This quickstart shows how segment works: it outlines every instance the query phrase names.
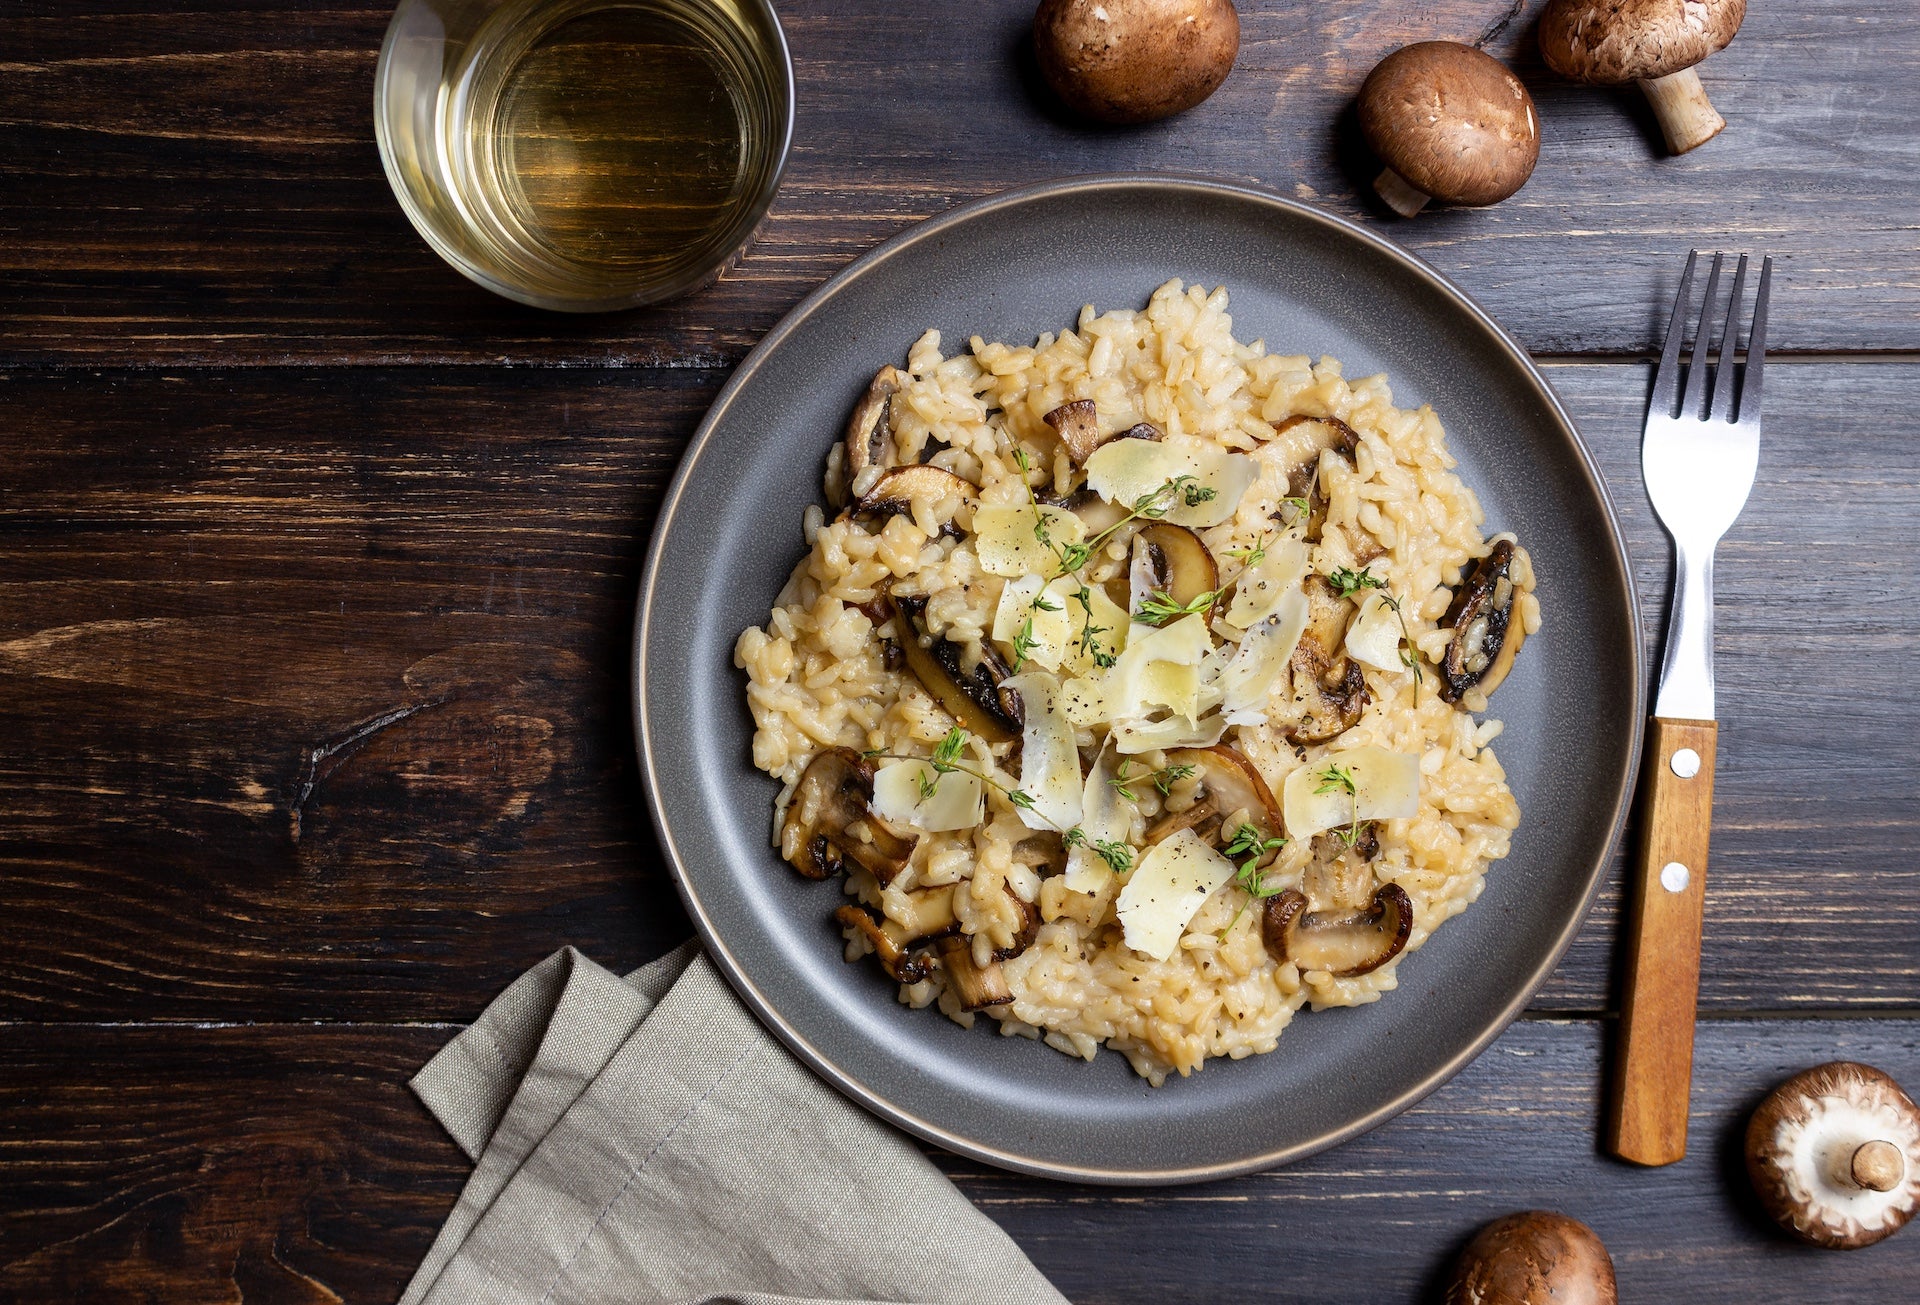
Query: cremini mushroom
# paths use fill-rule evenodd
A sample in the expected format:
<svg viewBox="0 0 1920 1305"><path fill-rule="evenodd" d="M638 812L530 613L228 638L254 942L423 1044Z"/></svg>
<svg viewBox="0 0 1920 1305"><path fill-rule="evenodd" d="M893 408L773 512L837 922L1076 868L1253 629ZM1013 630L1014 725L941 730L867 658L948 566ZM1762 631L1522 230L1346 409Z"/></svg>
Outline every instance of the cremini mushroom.
<svg viewBox="0 0 1920 1305"><path fill-rule="evenodd" d="M879 370L854 408L845 431L845 477L854 497L863 495L873 476L873 469L886 467L890 461L888 445L892 435L892 399L912 378L891 364Z"/></svg>
<svg viewBox="0 0 1920 1305"><path fill-rule="evenodd" d="M1082 399L1063 404L1044 414L1042 420L1058 434L1062 446L1075 466L1082 465L1090 455L1111 437L1101 434L1094 400Z"/></svg>
<svg viewBox="0 0 1920 1305"><path fill-rule="evenodd" d="M1746 1134L1747 1170L1764 1207L1785 1229L1807 1242L1834 1249L1854 1249L1879 1241L1902 1228L1920 1207L1920 1109L1886 1073L1856 1062L1834 1062L1806 1070L1777 1086L1754 1113Z"/></svg>
<svg viewBox="0 0 1920 1305"><path fill-rule="evenodd" d="M1290 498L1306 500L1309 508L1303 536L1309 542L1316 542L1321 538L1328 502L1320 484L1322 454L1332 450L1352 466L1360 438L1352 427L1338 418L1295 415L1284 420L1275 427L1274 441L1284 441L1298 456L1289 472L1287 493Z"/></svg>
<svg viewBox="0 0 1920 1305"><path fill-rule="evenodd" d="M1670 150L1680 155L1710 140L1724 128L1726 122L1711 105L1694 67L1727 45L1737 33L1746 12L1746 0L1550 0L1537 25L1539 46L1547 65L1570 80L1599 85L1621 85L1637 81L1650 102Z"/></svg>
<svg viewBox="0 0 1920 1305"><path fill-rule="evenodd" d="M1597 1305L1617 1305L1617 1287L1611 1259L1598 1235L1587 1225L1561 1213L1531 1209L1508 1215L1489 1223L1464 1248L1456 1262L1446 1290L1445 1305Z"/></svg>
<svg viewBox="0 0 1920 1305"><path fill-rule="evenodd" d="M963 646L931 633L926 626L925 598L893 594L892 598L905 666L916 679L962 727L994 744L1019 740L1025 715L1018 692L1003 685L1011 673L989 642L981 642L977 662L968 668Z"/></svg>
<svg viewBox="0 0 1920 1305"><path fill-rule="evenodd" d="M1044 830L1031 832L1014 844L1011 853L1013 861L1026 866L1044 878L1063 873L1068 863L1068 850L1059 831Z"/></svg>
<svg viewBox="0 0 1920 1305"><path fill-rule="evenodd" d="M839 872L849 860L873 873L882 884L888 883L905 867L917 841L901 838L870 812L875 769L866 758L846 747L825 748L809 762L787 806L781 829L781 853L797 871L811 879L826 879Z"/></svg>
<svg viewBox="0 0 1920 1305"><path fill-rule="evenodd" d="M1281 836L1283 825L1280 807L1260 773L1245 756L1228 744L1208 747L1172 749L1165 754L1167 767L1177 771L1191 766L1195 783L1194 802L1183 810L1166 814L1144 834L1147 845L1155 845L1183 829L1192 829L1206 841L1220 846L1231 842L1242 825L1253 825L1263 841Z"/></svg>
<svg viewBox="0 0 1920 1305"><path fill-rule="evenodd" d="M1464 578L1439 626L1456 632L1439 664L1439 695L1448 703L1458 703L1472 689L1483 697L1491 695L1507 677L1525 637L1524 627L1515 617L1515 599L1520 591L1512 580L1515 551L1513 542L1501 538Z"/></svg>
<svg viewBox="0 0 1920 1305"><path fill-rule="evenodd" d="M1293 963L1301 973L1323 970L1335 978L1353 977L1374 971L1404 950L1413 922L1413 904L1404 889L1390 882L1377 888L1367 909L1355 912L1310 912L1307 896L1292 888L1266 900L1261 932L1268 951L1279 964Z"/></svg>
<svg viewBox="0 0 1920 1305"><path fill-rule="evenodd" d="M1013 998L998 960L983 967L976 964L972 953L971 940L963 935L950 935L937 940L935 949L964 1011L974 1011L1011 1002Z"/></svg>
<svg viewBox="0 0 1920 1305"><path fill-rule="evenodd" d="M1368 906L1373 891L1375 878L1372 863L1379 855L1380 847L1375 821L1360 821L1356 828L1326 830L1313 836L1310 846L1311 858L1304 872L1303 886L1313 900L1351 909Z"/></svg>
<svg viewBox="0 0 1920 1305"><path fill-rule="evenodd" d="M937 522L941 533L957 534L956 513L973 503L977 495L976 487L961 477L936 466L919 464L886 471L855 504L854 514L857 518L874 519L903 513L918 522Z"/></svg>
<svg viewBox="0 0 1920 1305"><path fill-rule="evenodd" d="M1297 745L1330 741L1357 723L1369 699L1363 669L1345 650L1345 634L1355 610L1352 600L1342 597L1327 577L1314 573L1304 581L1308 602L1308 619L1289 668L1293 717L1282 727L1286 737Z"/></svg>
<svg viewBox="0 0 1920 1305"><path fill-rule="evenodd" d="M1447 41L1425 41L1403 47L1383 59L1368 76L1358 96L1359 123L1368 144L1385 166L1373 183L1380 198L1403 218L1416 215L1431 199L1474 207L1506 200L1526 183L1539 159L1540 135L1533 100L1520 80L1502 64L1474 47Z"/></svg>
<svg viewBox="0 0 1920 1305"><path fill-rule="evenodd" d="M933 971L931 960L924 948L911 948L892 933L869 911L859 906L849 904L840 906L834 913L835 920L845 928L857 931L866 937L887 974L897 982L908 984L918 983L929 977Z"/></svg>
<svg viewBox="0 0 1920 1305"><path fill-rule="evenodd" d="M1183 526L1156 521L1142 528L1135 536L1135 565L1137 572L1130 586L1133 618L1155 624L1163 623L1142 615L1139 604L1149 597L1160 597L1182 610L1209 614L1220 587L1217 562L1198 535Z"/></svg>
<svg viewBox="0 0 1920 1305"><path fill-rule="evenodd" d="M1112 124L1145 123L1187 110L1207 99L1227 77L1238 53L1239 21L1232 0L1042 0L1033 19L1033 45L1043 76L1068 107L1085 117Z"/></svg>

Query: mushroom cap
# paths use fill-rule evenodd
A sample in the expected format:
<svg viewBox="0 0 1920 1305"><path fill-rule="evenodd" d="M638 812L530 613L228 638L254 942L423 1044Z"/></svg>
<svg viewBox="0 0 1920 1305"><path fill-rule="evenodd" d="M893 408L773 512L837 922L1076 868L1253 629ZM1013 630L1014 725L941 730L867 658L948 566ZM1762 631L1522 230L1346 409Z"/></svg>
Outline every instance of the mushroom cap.
<svg viewBox="0 0 1920 1305"><path fill-rule="evenodd" d="M1592 84L1611 85L1663 77L1691 67L1728 45L1743 23L1747 0L1552 0L1539 18L1538 41L1545 62L1563 77Z"/></svg>
<svg viewBox="0 0 1920 1305"><path fill-rule="evenodd" d="M1454 42L1431 41L1412 44L1394 52L1374 68L1359 91L1359 122L1369 145L1387 166L1428 196L1455 204L1482 205L1500 202L1521 188L1534 170L1540 146L1538 121L1531 96L1513 72L1483 52Z"/></svg>
<svg viewBox="0 0 1920 1305"><path fill-rule="evenodd" d="M1617 1292L1612 1262L1600 1238L1584 1223L1553 1211L1530 1210L1504 1216L1482 1228L1458 1258L1445 1297L1446 1305L1535 1305L1550 1301L1557 1305L1617 1305Z"/></svg>
<svg viewBox="0 0 1920 1305"><path fill-rule="evenodd" d="M1057 94L1077 113L1098 121L1121 124L1150 122L1189 109L1211 96L1231 71L1239 47L1239 21L1232 0L1042 0L1033 19L1034 48L1042 73Z"/></svg>
<svg viewBox="0 0 1920 1305"><path fill-rule="evenodd" d="M1803 1071L1778 1086L1755 1111L1746 1134L1748 1173L1764 1206L1783 1227L1804 1240L1833 1249L1853 1249L1881 1240L1906 1224L1920 1206L1920 1109L1884 1072L1857 1062L1834 1062Z"/></svg>

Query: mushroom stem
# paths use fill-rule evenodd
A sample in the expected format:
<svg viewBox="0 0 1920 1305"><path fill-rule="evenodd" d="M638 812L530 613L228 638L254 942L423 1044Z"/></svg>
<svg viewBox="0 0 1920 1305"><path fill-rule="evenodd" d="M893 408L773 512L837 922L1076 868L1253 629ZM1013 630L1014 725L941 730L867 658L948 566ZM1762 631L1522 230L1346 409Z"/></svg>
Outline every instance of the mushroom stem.
<svg viewBox="0 0 1920 1305"><path fill-rule="evenodd" d="M1669 75L1639 82L1653 108L1670 151L1676 155L1685 153L1705 143L1724 129L1726 122L1710 103L1694 68L1690 67Z"/></svg>
<svg viewBox="0 0 1920 1305"><path fill-rule="evenodd" d="M1878 1192L1891 1192L1905 1177L1905 1159L1899 1147L1886 1140L1874 1140L1863 1144L1854 1151L1851 1158L1850 1171L1853 1182L1860 1187Z"/></svg>
<svg viewBox="0 0 1920 1305"><path fill-rule="evenodd" d="M1392 210L1401 216L1409 218L1420 212L1430 200L1430 196L1415 187L1393 169L1389 167L1382 170L1373 183L1377 194Z"/></svg>

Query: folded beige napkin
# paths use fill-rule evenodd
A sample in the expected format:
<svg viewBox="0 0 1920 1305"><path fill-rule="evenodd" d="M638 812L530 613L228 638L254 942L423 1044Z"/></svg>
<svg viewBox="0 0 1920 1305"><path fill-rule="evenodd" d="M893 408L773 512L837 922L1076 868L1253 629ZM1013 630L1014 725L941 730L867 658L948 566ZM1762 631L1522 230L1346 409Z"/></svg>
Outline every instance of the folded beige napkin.
<svg viewBox="0 0 1920 1305"><path fill-rule="evenodd" d="M410 1085L477 1167L403 1299L403 1305L556 1305L661 1302L689 1305L1066 1304L1005 1234L968 1202L916 1147L823 1084L762 1028L703 955L692 942L622 979L568 947L523 975L418 1074Z"/></svg>

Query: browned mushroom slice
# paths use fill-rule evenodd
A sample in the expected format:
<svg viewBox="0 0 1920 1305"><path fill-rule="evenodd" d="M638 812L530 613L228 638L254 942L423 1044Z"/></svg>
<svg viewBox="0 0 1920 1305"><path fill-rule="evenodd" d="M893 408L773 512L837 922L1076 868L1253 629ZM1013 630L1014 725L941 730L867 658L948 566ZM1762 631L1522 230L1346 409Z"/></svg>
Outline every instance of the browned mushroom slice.
<svg viewBox="0 0 1920 1305"><path fill-rule="evenodd" d="M870 812L874 771L869 761L850 749L837 746L818 753L807 766L789 803L782 826L782 852L791 865L808 878L823 880L839 872L849 860L873 873L882 884L890 882L905 866L917 842L898 837Z"/></svg>
<svg viewBox="0 0 1920 1305"><path fill-rule="evenodd" d="M904 924L890 917L882 923L883 930L902 946L915 941L929 939L958 931L959 925L953 909L954 887L950 885L912 891L905 895L910 921Z"/></svg>
<svg viewBox="0 0 1920 1305"><path fill-rule="evenodd" d="M940 938L934 946L964 1010L974 1011L1011 1002L1013 997L999 963L995 961L982 968L975 963L970 939L962 934Z"/></svg>
<svg viewBox="0 0 1920 1305"><path fill-rule="evenodd" d="M1363 670L1344 650L1346 630L1355 610L1352 601L1342 597L1327 578L1315 573L1304 583L1309 605L1307 623L1290 665L1292 696L1297 715L1283 730L1288 740L1301 744L1327 742L1357 723L1368 699Z"/></svg>
<svg viewBox="0 0 1920 1305"><path fill-rule="evenodd" d="M993 951L994 960L1010 960L1024 953L1035 941L1040 923L1039 913L1035 906L1026 902L1009 890L1006 896L1019 915L1022 923L1009 944Z"/></svg>
<svg viewBox="0 0 1920 1305"><path fill-rule="evenodd" d="M940 522L942 534L960 534L954 522L955 512L973 501L976 491L974 486L962 478L941 468L929 465L915 465L887 471L855 505L853 514L859 518L881 518L898 514L916 517L915 505L924 505L931 517Z"/></svg>
<svg viewBox="0 0 1920 1305"><path fill-rule="evenodd" d="M1524 629L1513 619L1516 588L1510 575L1515 549L1511 541L1501 539L1478 564L1458 589L1440 626L1454 629L1455 635L1440 663L1440 696L1449 703L1457 703L1467 691L1476 687L1488 696L1505 680L1524 637Z"/></svg>
<svg viewBox="0 0 1920 1305"><path fill-rule="evenodd" d="M1045 414L1042 420L1056 432L1071 462L1076 466L1082 465L1091 454L1111 437L1101 434L1094 400L1082 399L1062 404Z"/></svg>
<svg viewBox="0 0 1920 1305"><path fill-rule="evenodd" d="M1145 843L1152 847L1182 829L1192 829L1203 839L1218 846L1231 842L1242 824L1252 824L1263 841L1279 837L1283 828L1281 810L1264 779L1246 757L1228 745L1216 745L1211 747L1174 749L1165 753L1169 768L1193 767L1198 785L1193 806L1165 816L1145 833Z"/></svg>
<svg viewBox="0 0 1920 1305"><path fill-rule="evenodd" d="M1068 851L1059 832L1049 830L1030 833L1012 846L1012 860L1034 870L1044 878L1063 873L1068 862Z"/></svg>
<svg viewBox="0 0 1920 1305"><path fill-rule="evenodd" d="M1399 885L1388 883L1376 890L1368 910L1351 913L1309 913L1306 895L1290 889L1269 899L1264 909L1263 939L1270 954L1279 963L1293 962L1301 972L1324 971L1336 978L1356 977L1379 968L1403 950L1410 936L1413 914L1411 899Z"/></svg>
<svg viewBox="0 0 1920 1305"><path fill-rule="evenodd" d="M844 927L856 930L863 934L873 946L882 967L891 978L903 984L919 983L931 975L933 966L924 949L909 949L895 939L871 913L861 907L849 904L839 907L834 914L835 920Z"/></svg>
<svg viewBox="0 0 1920 1305"><path fill-rule="evenodd" d="M1295 442L1305 439L1305 454L1290 471L1287 493L1290 498L1307 499L1308 517L1305 527L1305 539L1313 543L1321 538L1328 503L1320 488L1319 468L1322 454L1330 450L1340 455L1352 465L1359 442L1359 435L1345 422L1333 417L1313 417L1296 415L1281 422L1275 429L1275 439L1298 430Z"/></svg>
<svg viewBox="0 0 1920 1305"><path fill-rule="evenodd" d="M965 666L962 646L929 633L925 621L926 599L894 594L893 601L901 626L901 647L907 669L949 714L963 727L994 744L1020 739L1025 713L1018 692L1003 685L1011 673L990 644L982 642L979 661L971 668Z"/></svg>
<svg viewBox="0 0 1920 1305"><path fill-rule="evenodd" d="M1164 595L1182 608L1210 595L1218 595L1219 575L1216 561L1197 534L1183 526L1156 521L1142 529L1137 537L1145 545L1147 566L1150 572L1150 592ZM1193 609L1205 614L1212 612L1210 601L1206 607Z"/></svg>
<svg viewBox="0 0 1920 1305"><path fill-rule="evenodd" d="M1305 871L1305 886L1313 898L1349 908L1357 908L1368 903L1374 883L1372 863L1381 850L1374 821L1362 821L1351 844L1347 841L1348 829L1328 830L1314 836L1310 848L1312 858Z"/></svg>
<svg viewBox="0 0 1920 1305"><path fill-rule="evenodd" d="M911 379L907 374L888 364L879 370L853 411L845 432L846 470L849 483L855 482L861 472L870 467L886 466L888 462L887 446L892 434L891 405L893 398Z"/></svg>

